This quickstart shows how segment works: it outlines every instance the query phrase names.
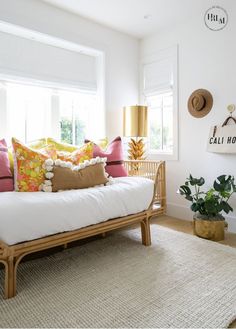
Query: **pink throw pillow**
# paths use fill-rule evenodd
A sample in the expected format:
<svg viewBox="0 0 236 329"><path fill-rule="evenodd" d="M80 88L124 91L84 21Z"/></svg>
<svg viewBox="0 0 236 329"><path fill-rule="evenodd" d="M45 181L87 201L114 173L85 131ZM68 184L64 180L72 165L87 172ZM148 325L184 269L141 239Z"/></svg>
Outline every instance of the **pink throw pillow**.
<svg viewBox="0 0 236 329"><path fill-rule="evenodd" d="M121 137L117 137L108 145L106 150L104 152L98 145L94 144L93 155L93 157L106 157L107 159L106 165L105 169L108 174L113 177L123 177L127 176L127 172L124 166L123 152L122 145ZM85 140L86 143L90 141L86 140Z"/></svg>
<svg viewBox="0 0 236 329"><path fill-rule="evenodd" d="M4 140L0 140L0 192L14 191L13 177L10 168L10 164L8 156L8 150L7 145L5 140L3 139Z"/></svg>

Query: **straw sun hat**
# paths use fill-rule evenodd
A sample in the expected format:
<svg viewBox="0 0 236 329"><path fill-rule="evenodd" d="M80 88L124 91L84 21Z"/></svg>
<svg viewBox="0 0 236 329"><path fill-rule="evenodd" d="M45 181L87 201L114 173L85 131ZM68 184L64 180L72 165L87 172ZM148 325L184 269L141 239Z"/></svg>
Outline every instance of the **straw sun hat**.
<svg viewBox="0 0 236 329"><path fill-rule="evenodd" d="M213 104L213 100L212 96L210 92L204 89L198 89L193 92L190 96L188 100L188 107L189 113L193 116L197 118L201 118L205 116L209 113L212 108Z"/></svg>

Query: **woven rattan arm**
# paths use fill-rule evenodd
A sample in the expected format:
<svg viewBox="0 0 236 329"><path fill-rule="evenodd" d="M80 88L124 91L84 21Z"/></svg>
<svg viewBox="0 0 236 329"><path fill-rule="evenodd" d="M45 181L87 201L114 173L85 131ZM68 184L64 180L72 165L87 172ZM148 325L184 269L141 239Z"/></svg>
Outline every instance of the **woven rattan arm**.
<svg viewBox="0 0 236 329"><path fill-rule="evenodd" d="M150 205L149 209L152 215L164 214L166 211L166 184L165 165L164 161L140 160L124 160L124 164L129 176L138 176L148 178L154 180L154 190L153 199Z"/></svg>

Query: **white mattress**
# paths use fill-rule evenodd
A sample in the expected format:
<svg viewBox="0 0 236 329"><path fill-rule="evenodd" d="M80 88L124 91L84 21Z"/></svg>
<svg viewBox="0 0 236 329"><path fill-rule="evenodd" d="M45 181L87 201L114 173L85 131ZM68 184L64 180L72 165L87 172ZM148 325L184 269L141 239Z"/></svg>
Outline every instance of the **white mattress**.
<svg viewBox="0 0 236 329"><path fill-rule="evenodd" d="M154 182L148 179L139 177L124 177L114 179L114 184L108 186L85 189L65 191L55 193L33 192L6 192L0 193L0 239L9 245L16 244L25 241L29 241L49 235L77 229L114 218L125 216L146 210L150 204L153 194Z"/></svg>

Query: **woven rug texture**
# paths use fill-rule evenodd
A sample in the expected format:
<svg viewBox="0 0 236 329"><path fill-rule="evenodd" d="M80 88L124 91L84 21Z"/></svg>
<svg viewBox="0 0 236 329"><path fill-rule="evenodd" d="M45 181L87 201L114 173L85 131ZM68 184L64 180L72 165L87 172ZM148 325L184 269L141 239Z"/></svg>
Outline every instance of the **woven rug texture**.
<svg viewBox="0 0 236 329"><path fill-rule="evenodd" d="M141 244L140 229L134 229L110 233L106 238L87 243L81 246L72 248L47 257L29 261L20 265L18 269L18 294L14 299L5 300L0 295L0 327L72 327L115 328L119 327L138 328L226 328L236 317L236 249L161 227L157 225L152 225L152 246L146 247ZM0 273L1 290L3 282L3 269Z"/></svg>

